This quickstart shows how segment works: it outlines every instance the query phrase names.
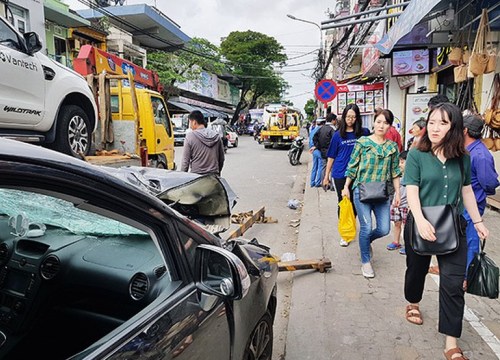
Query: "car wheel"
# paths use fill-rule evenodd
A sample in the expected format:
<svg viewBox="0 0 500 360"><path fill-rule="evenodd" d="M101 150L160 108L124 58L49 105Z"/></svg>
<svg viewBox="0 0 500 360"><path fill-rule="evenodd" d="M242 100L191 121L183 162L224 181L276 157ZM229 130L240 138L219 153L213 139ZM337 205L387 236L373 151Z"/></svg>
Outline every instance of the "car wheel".
<svg viewBox="0 0 500 360"><path fill-rule="evenodd" d="M91 134L90 123L86 114L80 107L73 105L67 105L62 107L59 113L56 132L56 139L54 145L54 149L61 152L77 157L81 154L88 155L91 149Z"/></svg>
<svg viewBox="0 0 500 360"><path fill-rule="evenodd" d="M238 145L238 139L236 139L233 145L234 148L235 146L235 149Z"/></svg>
<svg viewBox="0 0 500 360"><path fill-rule="evenodd" d="M271 314L267 311L264 315L259 321L254 329L251 334L245 351L243 359L248 360L269 360L272 358L273 336L273 326Z"/></svg>
<svg viewBox="0 0 500 360"><path fill-rule="evenodd" d="M265 150L266 149L268 149L272 148L272 145L264 145Z"/></svg>

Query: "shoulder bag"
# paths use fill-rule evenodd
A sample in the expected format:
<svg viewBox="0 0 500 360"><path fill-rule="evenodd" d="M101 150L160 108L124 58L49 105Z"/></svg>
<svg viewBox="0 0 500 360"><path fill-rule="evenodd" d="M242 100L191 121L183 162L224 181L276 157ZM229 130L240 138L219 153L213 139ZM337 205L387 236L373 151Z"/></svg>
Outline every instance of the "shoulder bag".
<svg viewBox="0 0 500 360"><path fill-rule="evenodd" d="M434 206L428 206L422 207L422 212L426 220L430 222L435 229L436 241L429 241L420 237L415 221L413 216L409 216L407 224L411 238L410 243L414 252L419 255L444 255L452 253L458 249L460 238L460 215L458 212L458 205L464 178L463 161L460 157L461 184L459 187L459 193L455 204L450 204Z"/></svg>
<svg viewBox="0 0 500 360"><path fill-rule="evenodd" d="M359 194L359 198L361 202L370 203L374 203L387 201L389 197L387 186L387 184L384 180L384 182L366 182L358 184Z"/></svg>

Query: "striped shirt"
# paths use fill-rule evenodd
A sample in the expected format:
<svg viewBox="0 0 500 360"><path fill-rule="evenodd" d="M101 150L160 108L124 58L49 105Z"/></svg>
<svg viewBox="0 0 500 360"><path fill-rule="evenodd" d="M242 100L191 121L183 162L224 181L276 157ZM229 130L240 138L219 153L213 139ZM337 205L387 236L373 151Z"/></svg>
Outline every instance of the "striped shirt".
<svg viewBox="0 0 500 360"><path fill-rule="evenodd" d="M399 153L395 142L387 140L383 144L378 144L368 137L361 137L356 141L345 175L354 181L353 188L357 186L359 182L374 182L391 180L402 175L399 166Z"/></svg>

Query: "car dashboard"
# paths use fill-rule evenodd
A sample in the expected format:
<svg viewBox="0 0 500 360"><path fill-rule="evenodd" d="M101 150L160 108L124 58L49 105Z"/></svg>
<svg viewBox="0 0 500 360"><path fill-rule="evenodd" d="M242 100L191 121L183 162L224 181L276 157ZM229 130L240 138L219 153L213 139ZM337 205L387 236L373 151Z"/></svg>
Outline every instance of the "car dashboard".
<svg viewBox="0 0 500 360"><path fill-rule="evenodd" d="M81 350L126 321L154 300L158 294L169 287L172 281L161 254L149 235L124 235L102 236L78 235L58 227L48 226L42 236L31 238L13 235L6 216L0 216L0 357L7 355L17 358L43 357L43 349L51 348L47 356L54 358L54 346L63 358ZM80 340L75 341L74 336L81 336Z"/></svg>

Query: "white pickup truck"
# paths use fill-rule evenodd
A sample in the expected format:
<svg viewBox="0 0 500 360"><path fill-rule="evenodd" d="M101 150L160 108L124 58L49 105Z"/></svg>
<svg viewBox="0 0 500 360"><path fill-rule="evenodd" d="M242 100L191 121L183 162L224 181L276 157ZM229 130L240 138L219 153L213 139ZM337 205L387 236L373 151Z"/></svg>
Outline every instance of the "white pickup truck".
<svg viewBox="0 0 500 360"><path fill-rule="evenodd" d="M85 79L74 71L38 52L43 47L36 33L30 32L23 35L17 32L5 19L0 17L0 136L7 137L23 141L45 144L59 151L73 156L88 155L92 146L92 136L98 121L96 104L92 93Z"/></svg>

